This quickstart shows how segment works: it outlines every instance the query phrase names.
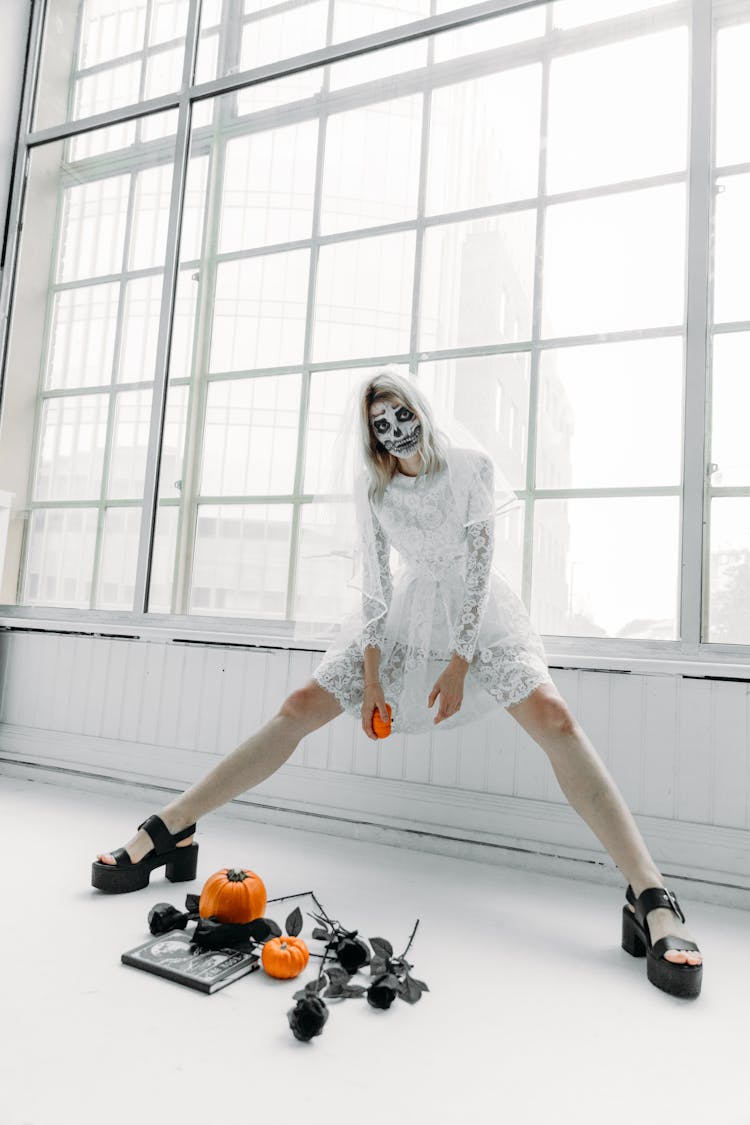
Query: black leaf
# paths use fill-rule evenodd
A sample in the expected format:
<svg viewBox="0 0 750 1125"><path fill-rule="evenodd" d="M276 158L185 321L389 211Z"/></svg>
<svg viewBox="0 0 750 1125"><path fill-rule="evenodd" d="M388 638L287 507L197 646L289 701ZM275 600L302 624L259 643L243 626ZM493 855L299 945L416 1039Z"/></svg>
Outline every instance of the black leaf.
<svg viewBox="0 0 750 1125"><path fill-rule="evenodd" d="M393 947L387 939L378 937L374 937L369 939L371 946L379 956L386 957L393 957Z"/></svg>
<svg viewBox="0 0 750 1125"><path fill-rule="evenodd" d="M296 936L301 932L303 924L302 914L299 906L296 906L286 919L286 931L289 936Z"/></svg>

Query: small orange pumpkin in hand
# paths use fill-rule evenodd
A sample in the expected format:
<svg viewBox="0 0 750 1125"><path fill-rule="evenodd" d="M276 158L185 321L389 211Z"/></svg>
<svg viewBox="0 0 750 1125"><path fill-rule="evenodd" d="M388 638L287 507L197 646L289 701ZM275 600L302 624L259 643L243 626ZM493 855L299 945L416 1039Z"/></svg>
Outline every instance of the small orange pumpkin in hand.
<svg viewBox="0 0 750 1125"><path fill-rule="evenodd" d="M304 941L298 937L285 935L270 939L263 944L261 958L263 967L267 974L278 979L287 979L296 977L305 967L309 960L309 951Z"/></svg>
<svg viewBox="0 0 750 1125"><path fill-rule="evenodd" d="M245 924L257 918L263 917L267 902L266 888L260 877L250 869L224 868L208 877L201 891L199 902L199 914L201 918L217 917L220 922Z"/></svg>
<svg viewBox="0 0 750 1125"><path fill-rule="evenodd" d="M390 704L386 704L388 715L388 722L386 723L381 717L379 710L376 708L373 714L372 721L372 729L378 738L387 738L391 733L392 710Z"/></svg>

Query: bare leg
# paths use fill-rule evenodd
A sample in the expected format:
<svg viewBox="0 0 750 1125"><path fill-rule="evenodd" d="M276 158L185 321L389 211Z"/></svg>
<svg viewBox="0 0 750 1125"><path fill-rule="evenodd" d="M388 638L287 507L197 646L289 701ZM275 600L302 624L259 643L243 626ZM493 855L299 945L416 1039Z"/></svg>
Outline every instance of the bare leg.
<svg viewBox="0 0 750 1125"><path fill-rule="evenodd" d="M316 681L310 680L307 685L291 694L283 703L278 713L254 734L243 742L189 789L162 809L158 814L172 833L176 833L244 791L257 785L277 770L291 755L302 738L339 715L343 710L333 695L318 685ZM133 862L137 862L153 848L153 842L144 830L139 830L125 846ZM98 860L114 864L111 853L99 853ZM176 846L187 846L193 841L190 836Z"/></svg>
<svg viewBox="0 0 750 1125"><path fill-rule="evenodd" d="M575 720L554 685L542 685L519 703L509 706L507 710L546 752L561 788L571 805L592 829L631 886L636 897L648 886L665 887L663 879L648 850L638 827L611 775L584 732ZM646 915L652 941L667 935L694 940L684 924L669 909L655 909ZM669 950L663 955L671 962L701 963L701 955L692 950Z"/></svg>

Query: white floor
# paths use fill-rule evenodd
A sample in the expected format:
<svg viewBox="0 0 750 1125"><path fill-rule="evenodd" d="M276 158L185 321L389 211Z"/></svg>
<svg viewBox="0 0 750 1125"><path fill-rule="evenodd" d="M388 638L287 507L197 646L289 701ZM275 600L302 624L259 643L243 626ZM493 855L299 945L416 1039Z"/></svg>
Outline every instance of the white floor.
<svg viewBox="0 0 750 1125"><path fill-rule="evenodd" d="M111 1125L162 1121L249 1122L261 1113L315 1125L458 1122L474 1118L511 1124L660 1122L749 1125L750 1103L746 1078L750 1004L748 912L679 899L705 958L703 992L697 1000L679 1000L656 989L646 980L644 959L633 959L620 948L621 894L610 888L485 864L247 822L214 812L198 825L199 875L193 883L169 884L159 868L147 890L107 896L90 887L90 864L98 851L123 844L154 806L152 802L2 776L0 786L4 884L0 1125ZM286 1019L293 992L318 972L316 957L297 980L279 981L257 972L209 996L121 964L120 953L148 938L147 911L159 900L183 906L215 869L240 864L261 874L270 898L313 889L330 916L365 936L384 936L401 953L417 918L421 920L408 958L430 990L414 1006L397 999L389 1011L375 1011L364 999L332 1000L324 1032L307 1044L295 1040ZM309 897L301 901L304 939L317 950L307 910L316 908ZM265 913L283 925L291 904L270 904Z"/></svg>

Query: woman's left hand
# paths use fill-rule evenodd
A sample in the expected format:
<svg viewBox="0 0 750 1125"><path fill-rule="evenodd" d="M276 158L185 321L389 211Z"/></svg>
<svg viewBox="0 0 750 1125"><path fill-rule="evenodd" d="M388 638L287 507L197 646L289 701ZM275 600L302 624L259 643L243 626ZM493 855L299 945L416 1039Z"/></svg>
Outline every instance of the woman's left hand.
<svg viewBox="0 0 750 1125"><path fill-rule="evenodd" d="M429 709L433 706L438 696L440 696L440 705L434 721L435 724L457 713L460 709L463 697L465 676L469 665L465 660L454 656L436 682L429 697L428 704Z"/></svg>

